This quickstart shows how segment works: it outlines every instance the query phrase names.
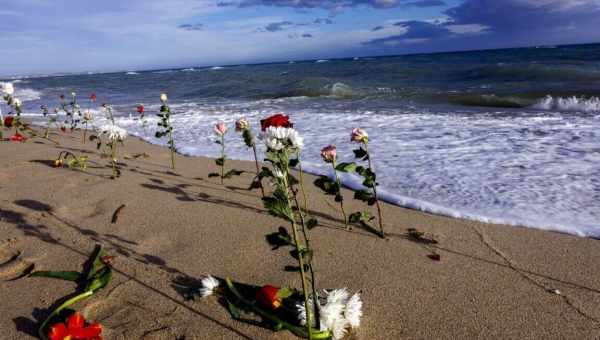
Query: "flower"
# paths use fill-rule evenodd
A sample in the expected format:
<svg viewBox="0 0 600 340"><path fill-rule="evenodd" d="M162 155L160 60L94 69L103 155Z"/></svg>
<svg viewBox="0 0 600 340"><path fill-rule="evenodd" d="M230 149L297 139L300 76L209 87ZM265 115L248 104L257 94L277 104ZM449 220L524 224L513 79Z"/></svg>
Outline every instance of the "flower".
<svg viewBox="0 0 600 340"><path fill-rule="evenodd" d="M296 130L292 129L288 129L291 130L289 135L288 138L289 141L294 148L299 149L303 148L304 144L303 143L303 139Z"/></svg>
<svg viewBox="0 0 600 340"><path fill-rule="evenodd" d="M266 130L262 135L262 137L265 141L266 146L270 149L277 151L282 150L286 146L290 146L294 148L302 148L304 144L303 143L303 139L295 129L291 128L270 126Z"/></svg>
<svg viewBox="0 0 600 340"><path fill-rule="evenodd" d="M240 118L236 122L235 121L236 131L240 132L245 130L249 128L249 123L247 119L245 118Z"/></svg>
<svg viewBox="0 0 600 340"><path fill-rule="evenodd" d="M282 179L284 176L284 174L280 169L276 168L272 171L274 177L277 178Z"/></svg>
<svg viewBox="0 0 600 340"><path fill-rule="evenodd" d="M9 116L8 116L4 118L4 126L9 128L13 126L13 124L14 118Z"/></svg>
<svg viewBox="0 0 600 340"><path fill-rule="evenodd" d="M360 320L362 316L362 302L358 293L356 293L347 301L345 309L344 315L349 324L353 328L358 328L360 325Z"/></svg>
<svg viewBox="0 0 600 340"><path fill-rule="evenodd" d="M64 160L62 159L58 159L53 161L53 166L56 168L62 167L64 164Z"/></svg>
<svg viewBox="0 0 600 340"><path fill-rule="evenodd" d="M219 286L219 281L215 278L211 276L204 277L201 281L202 286L200 290L200 294L203 298L209 296L213 294L215 289Z"/></svg>
<svg viewBox="0 0 600 340"><path fill-rule="evenodd" d="M139 114L143 114L145 110L144 106L143 104L139 104L137 107L137 111Z"/></svg>
<svg viewBox="0 0 600 340"><path fill-rule="evenodd" d="M222 136L226 133L228 129L224 122L218 122L214 127L214 131L217 135Z"/></svg>
<svg viewBox="0 0 600 340"><path fill-rule="evenodd" d="M324 161L328 163L331 163L335 161L337 156L337 152L336 147L335 145L328 145L321 150L321 156Z"/></svg>
<svg viewBox="0 0 600 340"><path fill-rule="evenodd" d="M360 143L364 143L368 142L368 136L367 132L360 128L356 128L352 130L351 137L351 141Z"/></svg>
<svg viewBox="0 0 600 340"><path fill-rule="evenodd" d="M65 98L64 94L62 94L59 96L60 100L64 100Z"/></svg>
<svg viewBox="0 0 600 340"><path fill-rule="evenodd" d="M270 285L266 285L261 287L257 293L255 297L258 303L262 306L269 309L275 310L281 306L281 298L278 296L279 288Z"/></svg>
<svg viewBox="0 0 600 340"><path fill-rule="evenodd" d="M14 98L13 100L13 104L15 108L20 108L22 104L21 100L17 98Z"/></svg>
<svg viewBox="0 0 600 340"><path fill-rule="evenodd" d="M90 111L86 111L83 116L84 120L89 121L91 121L93 117L92 118L92 113Z"/></svg>
<svg viewBox="0 0 600 340"><path fill-rule="evenodd" d="M90 97L90 101L95 102L96 102L97 98L96 94L95 93L91 93Z"/></svg>
<svg viewBox="0 0 600 340"><path fill-rule="evenodd" d="M98 129L100 134L107 134L110 141L123 141L127 136L127 132L125 129L121 128L116 125L112 124L107 124L102 126Z"/></svg>
<svg viewBox="0 0 600 340"><path fill-rule="evenodd" d="M6 94L10 96L14 94L14 87L12 83L3 83L2 86L2 91Z"/></svg>
<svg viewBox="0 0 600 340"><path fill-rule="evenodd" d="M12 136L10 137L10 141L17 142L23 142L27 139L25 137L17 132Z"/></svg>
<svg viewBox="0 0 600 340"><path fill-rule="evenodd" d="M66 323L57 323L49 327L48 338L51 340L100 340L102 339L100 335L102 331L101 325L97 323L93 323L85 327L85 320L82 315L76 312L69 316Z"/></svg>
<svg viewBox="0 0 600 340"><path fill-rule="evenodd" d="M166 101L167 103L168 98L166 93L161 93L160 98L161 102L165 103Z"/></svg>
<svg viewBox="0 0 600 340"><path fill-rule="evenodd" d="M260 121L262 131L267 131L265 130L269 127L279 127L292 128L293 124L289 121L289 116L281 114L276 114Z"/></svg>
<svg viewBox="0 0 600 340"><path fill-rule="evenodd" d="M329 329L332 333L332 340L341 339L346 332L346 328L349 323L343 315L345 308L345 303L349 294L346 289L337 289L326 293L327 295L327 301L325 305L321 307L319 313L320 313L321 325L322 330Z"/></svg>

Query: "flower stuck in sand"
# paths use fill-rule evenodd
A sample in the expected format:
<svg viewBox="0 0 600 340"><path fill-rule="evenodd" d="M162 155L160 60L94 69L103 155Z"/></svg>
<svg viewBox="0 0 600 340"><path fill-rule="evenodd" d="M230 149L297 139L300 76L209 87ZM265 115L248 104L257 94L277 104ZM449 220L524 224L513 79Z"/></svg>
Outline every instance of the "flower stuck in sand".
<svg viewBox="0 0 600 340"><path fill-rule="evenodd" d="M215 278L209 275L201 280L201 284L202 286L200 289L200 294L202 298L207 297L213 295L215 290L219 285L219 281Z"/></svg>
<svg viewBox="0 0 600 340"><path fill-rule="evenodd" d="M98 323L86 324L86 322L82 315L77 312L71 314L67 320L66 324L61 322L50 326L48 334L48 338L51 340L101 340L102 326Z"/></svg>
<svg viewBox="0 0 600 340"><path fill-rule="evenodd" d="M139 104L136 108L136 109L139 114L143 114L145 111L144 105L143 104Z"/></svg>
<svg viewBox="0 0 600 340"><path fill-rule="evenodd" d="M256 175L253 180L249 188L249 190L257 188L261 188L261 193L263 198L265 197L265 193L264 188L262 183L262 179L257 153L255 138L250 126L250 122L246 118L242 117L235 122L235 128L237 132L241 132L245 143L247 147L252 149L254 156L256 171Z"/></svg>
<svg viewBox="0 0 600 340"><path fill-rule="evenodd" d="M360 128L354 128L351 133L351 141L354 142L360 143L364 143L368 142L368 137L369 139L367 132Z"/></svg>
<svg viewBox="0 0 600 340"><path fill-rule="evenodd" d="M245 118L239 118L235 123L236 131L238 132L242 132L245 130L249 129L250 125L248 120Z"/></svg>
<svg viewBox="0 0 600 340"><path fill-rule="evenodd" d="M276 114L260 121L262 131L267 131L265 130L269 127L277 127L292 128L293 126L289 119L289 116L281 114Z"/></svg>
<svg viewBox="0 0 600 340"><path fill-rule="evenodd" d="M13 122L14 118L10 116L8 116L4 118L4 126L8 128L12 127L13 126Z"/></svg>
<svg viewBox="0 0 600 340"><path fill-rule="evenodd" d="M265 131L262 136L264 140L267 147L268 148L275 151L280 151L286 147L290 147L294 149L301 149L304 145L303 139L295 129L291 128L269 126Z"/></svg>
<svg viewBox="0 0 600 340"><path fill-rule="evenodd" d="M228 130L227 126L226 125L224 122L220 122L214 125L214 132L219 136L225 135Z"/></svg>
<svg viewBox="0 0 600 340"><path fill-rule="evenodd" d="M332 163L336 161L337 155L337 150L335 145L328 145L321 150L321 156L324 161L328 163Z"/></svg>
<svg viewBox="0 0 600 340"><path fill-rule="evenodd" d="M90 96L90 98L89 98L91 102L96 102L97 98L97 97L95 93L91 93Z"/></svg>
<svg viewBox="0 0 600 340"><path fill-rule="evenodd" d="M170 107L168 103L168 98L165 93L161 93L160 100L162 104L160 109L160 113L157 114L159 120L157 123L158 129L155 133L155 138L161 138L167 136L168 138L167 144L170 150L171 160L171 169L175 170L175 156L176 148L173 136L173 129L170 118L171 114Z"/></svg>
<svg viewBox="0 0 600 340"><path fill-rule="evenodd" d="M99 134L106 134L108 138L111 142L116 142L125 140L127 136L127 131L124 129L119 127L119 126L112 124L105 124L98 129Z"/></svg>
<svg viewBox="0 0 600 340"><path fill-rule="evenodd" d="M160 97L160 101L164 103L166 103L168 99L167 94L165 93L161 93Z"/></svg>

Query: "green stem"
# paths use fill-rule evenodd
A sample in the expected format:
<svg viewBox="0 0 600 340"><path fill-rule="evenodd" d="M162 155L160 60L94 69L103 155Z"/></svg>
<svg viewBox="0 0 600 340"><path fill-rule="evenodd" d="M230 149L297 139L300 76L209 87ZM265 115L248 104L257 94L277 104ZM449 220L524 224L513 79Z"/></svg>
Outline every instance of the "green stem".
<svg viewBox="0 0 600 340"><path fill-rule="evenodd" d="M257 155L256 146L254 143L252 146L255 161L257 178L258 179L262 195L263 199L264 198L266 197L264 189L261 178L259 176L260 170Z"/></svg>
<svg viewBox="0 0 600 340"><path fill-rule="evenodd" d="M224 134L221 134L221 161L222 159L221 168L221 185L225 184L224 183L224 177L225 159L225 141Z"/></svg>
<svg viewBox="0 0 600 340"><path fill-rule="evenodd" d="M336 169L336 161L335 158L332 162L333 169L337 185L338 185L339 191L340 189L339 195L342 196L342 200L340 200L340 205L343 217L344 222L347 229L349 229L349 226L348 221L343 202L343 197L341 191L342 190L341 181L339 177L339 175Z"/></svg>
<svg viewBox="0 0 600 340"><path fill-rule="evenodd" d="M170 122L170 113L168 113L169 115L167 118L167 124L169 128L169 139L171 155L171 167L174 171L175 167L175 159L174 154L175 146L173 138L172 129Z"/></svg>
<svg viewBox="0 0 600 340"><path fill-rule="evenodd" d="M306 214L308 214L307 205L307 199L303 183L303 172L301 163L300 150L298 149L296 153L297 155L298 163L299 177L299 181L300 187L303 197L303 205L304 205L303 209Z"/></svg>
<svg viewBox="0 0 600 340"><path fill-rule="evenodd" d="M39 337L43 340L47 339L46 335L44 331L47 325L52 318L60 313L64 309L72 305L77 302L93 295L93 291L85 291L85 292L77 295L69 299L62 304L49 315L39 328L38 333Z"/></svg>
<svg viewBox="0 0 600 340"><path fill-rule="evenodd" d="M373 183L373 184L372 188L378 212L378 215L379 219L378 219L380 230L380 236L381 238L385 238L384 228L383 223L383 218L380 203L378 199L377 188L377 183ZM368 142L364 142L365 150L367 154L368 159L368 163L369 169L374 173L371 160L371 157L368 150Z"/></svg>
<svg viewBox="0 0 600 340"><path fill-rule="evenodd" d="M83 135L83 144L85 144L87 132L87 126L88 124L86 120L85 123L85 127Z"/></svg>
<svg viewBox="0 0 600 340"><path fill-rule="evenodd" d="M307 322L308 336L309 340L313 340L312 331L312 315L309 303L308 293L309 291L305 271L304 265L303 252L298 235L295 218L292 216L291 220L293 235L296 251L298 255L298 260L300 268L300 272L304 297L305 307L307 318ZM289 157L286 150L284 153L284 162L283 166L285 171L283 171L283 183L285 191L286 201L287 206L290 211L293 211L289 195L290 188L288 180L289 170Z"/></svg>

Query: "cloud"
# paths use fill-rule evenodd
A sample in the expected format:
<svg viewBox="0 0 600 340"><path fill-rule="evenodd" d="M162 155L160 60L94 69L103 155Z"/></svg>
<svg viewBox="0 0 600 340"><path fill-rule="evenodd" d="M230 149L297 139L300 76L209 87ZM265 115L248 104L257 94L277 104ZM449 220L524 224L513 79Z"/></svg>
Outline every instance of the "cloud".
<svg viewBox="0 0 600 340"><path fill-rule="evenodd" d="M332 20L328 18L316 18L313 23L316 24L332 24L334 23L333 20Z"/></svg>
<svg viewBox="0 0 600 340"><path fill-rule="evenodd" d="M264 28L264 31L271 32L275 32L284 30L285 28L293 25L293 23L289 21L282 21L278 22L275 22L267 24Z"/></svg>
<svg viewBox="0 0 600 340"><path fill-rule="evenodd" d="M178 26L178 28L189 31L197 31L202 30L202 29L204 25L201 23L198 23L194 24L182 24Z"/></svg>
<svg viewBox="0 0 600 340"><path fill-rule="evenodd" d="M313 38L313 35L309 33L304 33L303 35L302 33L302 38Z"/></svg>
<svg viewBox="0 0 600 340"><path fill-rule="evenodd" d="M376 8L390 8L402 5L421 7L430 7L444 5L445 3L440 0L420 0L416 1L396 0L238 0L236 1L222 1L218 2L218 6L223 7L237 6L238 7L265 6L303 8L301 9L319 8L336 11L344 8L348 8L360 6L364 6Z"/></svg>

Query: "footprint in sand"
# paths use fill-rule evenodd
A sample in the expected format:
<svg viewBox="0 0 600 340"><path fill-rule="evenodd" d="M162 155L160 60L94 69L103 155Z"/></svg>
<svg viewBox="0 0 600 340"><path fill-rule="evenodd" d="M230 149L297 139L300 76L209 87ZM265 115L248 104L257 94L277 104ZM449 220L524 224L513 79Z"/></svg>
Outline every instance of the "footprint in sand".
<svg viewBox="0 0 600 340"><path fill-rule="evenodd" d="M35 267L34 262L26 259L25 260L22 251L9 251L11 250L0 249L0 280L10 281L19 279L27 275L33 271Z"/></svg>

